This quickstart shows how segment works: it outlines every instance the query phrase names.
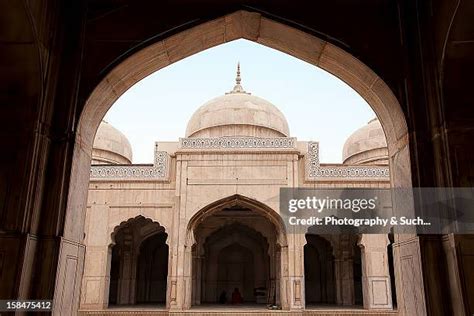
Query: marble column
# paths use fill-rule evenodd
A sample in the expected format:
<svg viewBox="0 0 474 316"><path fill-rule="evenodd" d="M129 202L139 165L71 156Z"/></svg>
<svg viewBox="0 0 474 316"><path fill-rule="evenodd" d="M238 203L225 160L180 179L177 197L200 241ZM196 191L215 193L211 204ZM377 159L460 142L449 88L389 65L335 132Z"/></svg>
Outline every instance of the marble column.
<svg viewBox="0 0 474 316"><path fill-rule="evenodd" d="M176 173L176 194L174 198L176 207L173 211L173 223L169 238L170 238L170 264L167 289L167 307L171 310L182 310L191 308L191 296L192 286L191 277L192 253L191 249L195 242L193 233L187 231L186 205L181 201L186 201L187 193L187 161L182 161L181 158L177 158ZM186 241L183 237L188 235L190 233L189 237L194 240Z"/></svg>
<svg viewBox="0 0 474 316"><path fill-rule="evenodd" d="M336 303L339 305L343 305L350 306L355 304L354 286L353 269L353 261L351 257L345 257L342 254L341 257L335 259L335 268L336 290Z"/></svg>
<svg viewBox="0 0 474 316"><path fill-rule="evenodd" d="M124 250L121 255L120 272L120 276L118 290L119 291L117 304L122 305L130 305L135 303L134 299L135 285L135 279L136 269L134 269L134 256L133 251L129 250Z"/></svg>
<svg viewBox="0 0 474 316"><path fill-rule="evenodd" d="M288 252L289 266L288 264L290 286L289 291L290 295L289 300L289 306L290 310L299 310L304 309L305 305L304 288L304 252L303 252L305 241L306 243L304 234L301 234L293 232L288 239L289 243Z"/></svg>
<svg viewBox="0 0 474 316"><path fill-rule="evenodd" d="M196 249L193 253L193 259L192 272L191 270L192 276L192 304L195 305L200 305L201 303L201 292L202 276L203 256L197 252L200 251Z"/></svg>
<svg viewBox="0 0 474 316"><path fill-rule="evenodd" d="M183 274L181 279L182 289L182 298L183 296L182 304L182 308L187 310L191 308L192 304L192 274L191 276L192 270L192 246L186 246L184 250Z"/></svg>
<svg viewBox="0 0 474 316"><path fill-rule="evenodd" d="M358 244L361 248L362 272L362 277L363 299L365 309L392 309L392 297L387 247L389 243L388 236L384 234L363 234Z"/></svg>
<svg viewBox="0 0 474 316"><path fill-rule="evenodd" d="M281 301L279 303L284 311L289 309L289 302L290 298L288 296L289 291L288 290L289 285L288 264L289 259L288 258L288 246L284 246L279 249L280 263L279 270L280 268L280 280L279 293L281 294L276 297Z"/></svg>
<svg viewBox="0 0 474 316"><path fill-rule="evenodd" d="M267 291L267 303L273 303L279 300L276 297L276 281L278 278L276 275L277 271L276 266L280 263L278 262L279 256L277 256L276 244L275 243L271 243L268 250L268 255L270 259L269 264L269 272L270 278L266 285Z"/></svg>
<svg viewBox="0 0 474 316"><path fill-rule="evenodd" d="M82 282L81 300L80 309L103 309L108 308L110 279L111 255L111 250L106 247L95 247L91 246L87 248L87 255L85 259L85 265L84 274Z"/></svg>
<svg viewBox="0 0 474 316"><path fill-rule="evenodd" d="M108 244L108 232L101 228L107 226L109 210L107 206L94 206L87 209L86 216L86 224L89 228L85 241L87 248L87 252L85 256L84 271L82 283L80 309L100 309L107 308L109 297L110 273L112 254L112 249Z"/></svg>
<svg viewBox="0 0 474 316"><path fill-rule="evenodd" d="M459 258L460 254L456 244L457 242L455 234L447 234L442 237L443 248L446 258L448 277L450 298L451 298L453 313L455 315L465 315L465 307L463 299L462 279L459 262L461 259ZM473 248L471 245L470 247L472 250Z"/></svg>

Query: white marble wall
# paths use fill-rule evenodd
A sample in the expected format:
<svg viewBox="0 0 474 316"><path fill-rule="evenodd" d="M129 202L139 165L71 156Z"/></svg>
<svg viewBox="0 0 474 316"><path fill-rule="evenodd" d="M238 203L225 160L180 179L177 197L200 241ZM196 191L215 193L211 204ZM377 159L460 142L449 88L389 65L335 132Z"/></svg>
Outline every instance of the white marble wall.
<svg viewBox="0 0 474 316"><path fill-rule="evenodd" d="M203 215L202 209L211 213L223 205L213 205L218 201L227 201L231 197L242 197L251 202L256 210L271 221L277 222L279 218L279 191L281 187L315 186L324 187L344 187L349 185L341 181L316 183L306 181L304 170L305 161L296 148L251 151L247 150L224 149L216 152L202 150L182 150L171 156L169 178L143 181L130 179L119 180L97 179L90 182L86 222L86 260L82 284L81 309L107 309L110 266L110 246L112 242L111 235L115 228L123 222L140 215L157 222L168 232L169 256L167 307L173 310L181 310L190 308L192 301L193 280L192 275L192 247L195 242L192 231L195 227L195 221ZM278 255L281 261L275 268L278 272L277 292L281 295L276 299L285 309L298 310L305 308L304 287L304 260L303 249L305 242L304 235L287 232L276 223L278 246ZM369 262L366 283L380 291L379 283L373 282L378 276L374 269L380 265L378 254L368 242L364 241L367 245L365 261ZM349 280L347 284L340 284L340 303L350 305L353 301L353 292L347 285L351 278L346 272L353 268L350 263L341 261L338 272L342 273L341 280ZM350 187L388 187L388 181L361 180L350 183ZM363 305L367 308L391 308L391 304L380 305L378 296L373 298L367 294L363 299L374 301ZM391 299L390 286L385 294Z"/></svg>

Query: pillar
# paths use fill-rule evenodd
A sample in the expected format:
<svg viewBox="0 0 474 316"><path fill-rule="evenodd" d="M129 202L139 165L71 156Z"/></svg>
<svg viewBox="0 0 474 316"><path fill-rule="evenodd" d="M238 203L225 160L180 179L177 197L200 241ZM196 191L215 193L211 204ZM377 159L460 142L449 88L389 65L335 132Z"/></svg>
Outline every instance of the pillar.
<svg viewBox="0 0 474 316"><path fill-rule="evenodd" d="M176 169L176 178L175 209L173 209L173 222L170 236L169 261L170 265L167 286L167 307L171 310L183 310L191 308L191 300L192 282L191 278L192 268L192 247L195 243L193 233L187 231L188 220L186 217L186 207L185 203L187 194L187 162L178 157ZM186 240L187 237L193 240Z"/></svg>
<svg viewBox="0 0 474 316"><path fill-rule="evenodd" d="M289 310L299 310L304 309L305 305L304 288L304 252L303 252L305 241L305 235L300 233L293 232L293 233L288 235L288 258L289 286L288 293L290 294L288 298L289 306Z"/></svg>
<svg viewBox="0 0 474 316"><path fill-rule="evenodd" d="M121 252L120 275L118 290L118 304L123 305L128 305L135 304L136 277L136 263L137 255L133 249L128 249Z"/></svg>
<svg viewBox="0 0 474 316"><path fill-rule="evenodd" d="M281 246L276 257L280 256L280 263L279 270L280 282L278 292L281 295L277 295L277 300L281 300L276 304L280 304L283 310L289 310L289 300L288 293L289 293L288 289L289 285L288 266L288 246Z"/></svg>
<svg viewBox="0 0 474 316"><path fill-rule="evenodd" d="M456 243L456 236L453 234L447 234L442 237L442 241L444 253L445 253L448 273L449 291L450 296L452 305L452 311L454 315L465 315L465 308L463 300L462 278L459 264L460 258L460 252L457 248Z"/></svg>
<svg viewBox="0 0 474 316"><path fill-rule="evenodd" d="M80 309L103 309L108 307L110 279L110 273L112 254L112 248L109 247L109 235L107 230L102 228L107 227L109 210L107 206L100 205L95 205L87 209L86 214L86 224L89 228L85 239L85 243L87 250L85 257L84 269L82 283L81 294Z"/></svg>
<svg viewBox="0 0 474 316"><path fill-rule="evenodd" d="M192 251L185 246L181 246L178 251L178 255L173 258L172 262L173 266L171 270L172 274L168 279L169 303L169 310L186 310L191 308L192 298L191 299L192 289L191 269L192 261Z"/></svg>
<svg viewBox="0 0 474 316"><path fill-rule="evenodd" d="M386 309L390 310L393 308L388 258L387 249L389 242L388 236L384 234L363 234L358 245L361 247L362 271L362 277L363 299L365 309Z"/></svg>
<svg viewBox="0 0 474 316"><path fill-rule="evenodd" d="M354 284L353 271L353 261L352 257L348 257L342 254L340 258L335 258L335 268L336 290L336 304L341 305L350 306L355 304Z"/></svg>
<svg viewBox="0 0 474 316"><path fill-rule="evenodd" d="M278 293L276 284L279 279L278 274L277 268L280 259L279 254L277 256L277 247L276 243L272 242L269 246L268 255L270 259L269 264L269 273L270 277L269 281L266 286L267 288L267 303L272 304L277 304L278 301L281 301L277 297Z"/></svg>

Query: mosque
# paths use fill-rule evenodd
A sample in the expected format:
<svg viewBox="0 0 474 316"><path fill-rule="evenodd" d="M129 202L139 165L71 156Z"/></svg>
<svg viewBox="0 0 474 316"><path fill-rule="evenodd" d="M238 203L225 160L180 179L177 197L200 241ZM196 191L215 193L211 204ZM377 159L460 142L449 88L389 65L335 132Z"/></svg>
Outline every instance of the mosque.
<svg viewBox="0 0 474 316"><path fill-rule="evenodd" d="M198 108L188 123L184 137L175 142L156 142L154 164L132 164L132 148L125 135L105 121L101 123L94 140L86 216L85 237L86 252L79 311L85 315L102 310L102 315L125 314L131 309L154 308L167 313L208 308L240 308L232 304L233 293L238 289L243 306L260 309L274 308L288 313L324 309L357 311L363 314L392 315L396 313L397 257L393 255L392 237L388 235L322 235L311 229L305 234L292 234L283 225L279 205L279 188L390 188L387 144L380 122L375 118L353 133L346 141L342 152L343 164L322 164L319 160L319 146L317 142L298 140L290 134L287 120L275 105L244 90L238 68L235 86L231 91L213 99Z"/></svg>

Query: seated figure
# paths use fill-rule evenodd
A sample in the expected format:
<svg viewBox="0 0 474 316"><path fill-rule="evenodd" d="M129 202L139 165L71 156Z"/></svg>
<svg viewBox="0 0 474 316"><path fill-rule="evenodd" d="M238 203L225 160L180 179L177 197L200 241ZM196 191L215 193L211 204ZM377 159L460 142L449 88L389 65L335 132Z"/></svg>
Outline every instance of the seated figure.
<svg viewBox="0 0 474 316"><path fill-rule="evenodd" d="M235 288L232 294L232 304L242 304L243 300L241 293L240 293L238 288Z"/></svg>

